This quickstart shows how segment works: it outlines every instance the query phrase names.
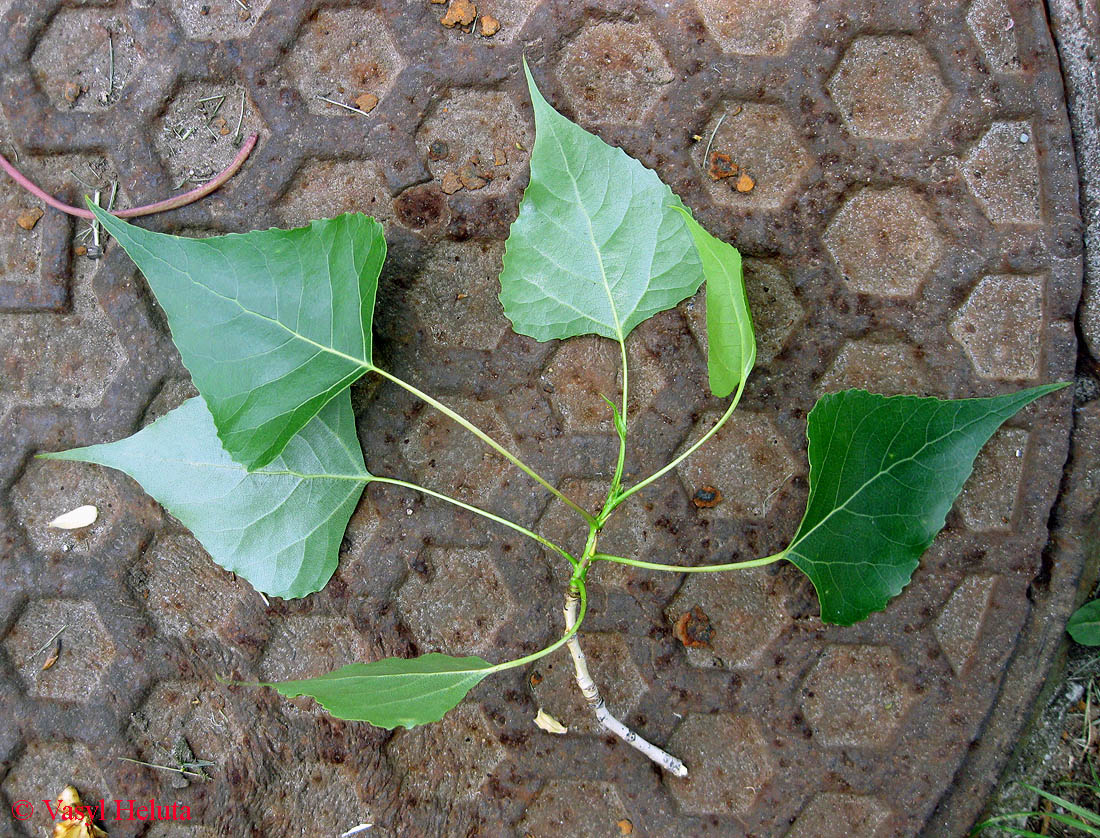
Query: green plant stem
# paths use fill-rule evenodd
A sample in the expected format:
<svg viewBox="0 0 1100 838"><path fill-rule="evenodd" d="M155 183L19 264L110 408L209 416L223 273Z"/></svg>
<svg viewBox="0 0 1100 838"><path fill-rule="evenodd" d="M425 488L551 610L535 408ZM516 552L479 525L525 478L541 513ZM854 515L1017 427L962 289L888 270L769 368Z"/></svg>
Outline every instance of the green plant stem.
<svg viewBox="0 0 1100 838"><path fill-rule="evenodd" d="M621 410L622 430L618 434L620 443L616 468L604 510L601 514L600 526L607 516L614 507L615 501L621 490L621 484L625 461L628 420L628 362L625 341L621 339L619 340L622 368L622 406Z"/></svg>
<svg viewBox="0 0 1100 838"><path fill-rule="evenodd" d="M367 368L396 384L442 413L476 436L492 449L513 464L579 514L590 524L594 523L594 517L529 467L519 458L494 440L485 432L453 410L409 383L378 367L371 365Z"/></svg>
<svg viewBox="0 0 1100 838"><path fill-rule="evenodd" d="M444 494L413 483L394 478L372 476L368 478L360 478L365 482L375 482L388 484L410 489L446 502L486 518L516 531L534 540L545 547L558 553L567 559L575 568L578 564L578 560L565 550L539 534L520 525L508 519Z"/></svg>
<svg viewBox="0 0 1100 838"><path fill-rule="evenodd" d="M716 572L754 568L768 565L785 558L787 552L783 551L769 556L747 561L715 565L695 566L684 566L663 564L648 562L599 553L595 553L592 557L595 560L609 561L641 568L663 571L692 573L705 572Z"/></svg>
<svg viewBox="0 0 1100 838"><path fill-rule="evenodd" d="M578 631L587 611L587 597L585 585L581 582L572 588L579 599L579 612L574 624L567 628L566 632L556 641L543 649L525 656L493 666L488 672L496 672L524 666L549 654L567 644Z"/></svg>
<svg viewBox="0 0 1100 838"><path fill-rule="evenodd" d="M733 399L725 412L710 430L686 450L666 465L643 480L620 493L613 503L609 512L615 508L629 497L647 486L674 468L708 441L725 423L736 409L744 390L746 378L742 377Z"/></svg>

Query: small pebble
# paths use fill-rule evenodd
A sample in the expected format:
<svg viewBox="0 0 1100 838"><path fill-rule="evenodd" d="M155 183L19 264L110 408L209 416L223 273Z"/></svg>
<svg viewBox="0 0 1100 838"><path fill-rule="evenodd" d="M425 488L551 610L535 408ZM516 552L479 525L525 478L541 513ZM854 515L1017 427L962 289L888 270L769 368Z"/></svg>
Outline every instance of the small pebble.
<svg viewBox="0 0 1100 838"><path fill-rule="evenodd" d="M1019 141L1021 144L1025 144L1029 142L1030 136L1026 133L1021 133L1019 137Z"/></svg>
<svg viewBox="0 0 1100 838"><path fill-rule="evenodd" d="M448 195L455 193L463 188L462 182L457 174L453 171L449 171L442 177L441 186L443 192Z"/></svg>
<svg viewBox="0 0 1100 838"><path fill-rule="evenodd" d="M22 211L16 219L18 226L27 231L32 230L43 216L44 212L41 208L35 207Z"/></svg>
<svg viewBox="0 0 1100 838"><path fill-rule="evenodd" d="M63 96L68 103L73 104L82 92L80 85L71 81L65 84L63 92Z"/></svg>
<svg viewBox="0 0 1100 838"><path fill-rule="evenodd" d="M448 28L453 28L456 26L470 26L474 21L477 14L476 5L468 0L452 0L446 12L440 22L444 26Z"/></svg>
<svg viewBox="0 0 1100 838"><path fill-rule="evenodd" d="M490 15L485 15L481 17L481 35L485 37L490 37L494 35L500 30L501 26L500 21Z"/></svg>
<svg viewBox="0 0 1100 838"><path fill-rule="evenodd" d="M736 182L736 191L743 193L747 193L753 189L755 185L755 181L748 175L742 172L739 176Z"/></svg>
<svg viewBox="0 0 1100 838"><path fill-rule="evenodd" d="M360 95L354 101L357 107L364 112L368 113L378 105L380 98L372 93L367 92Z"/></svg>

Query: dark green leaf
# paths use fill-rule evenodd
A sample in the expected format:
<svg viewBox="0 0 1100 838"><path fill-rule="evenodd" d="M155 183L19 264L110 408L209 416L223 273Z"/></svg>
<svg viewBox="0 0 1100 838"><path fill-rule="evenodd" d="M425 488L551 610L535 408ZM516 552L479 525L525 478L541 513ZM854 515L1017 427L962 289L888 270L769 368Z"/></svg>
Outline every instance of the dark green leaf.
<svg viewBox="0 0 1100 838"><path fill-rule="evenodd" d="M219 441L209 412L202 398L195 397L131 437L116 442L42 455L46 458L83 461L111 467L127 473L193 533L218 564L248 580L258 591L284 598L301 597L322 589L336 569L341 539L366 483L370 480L357 439L348 389L327 404L286 446L283 453L262 470L250 473L230 458Z"/></svg>
<svg viewBox="0 0 1100 838"><path fill-rule="evenodd" d="M682 218L671 208L683 205L655 173L558 114L540 94L525 63L525 71L534 108L536 136L530 162L531 174L516 221L512 224L503 261L501 302L516 331L543 341L592 333L621 341L634 327L656 313L671 308L697 290L704 275Z"/></svg>
<svg viewBox="0 0 1100 838"><path fill-rule="evenodd" d="M389 730L401 725L407 728L437 721L460 702L473 687L491 673L493 665L477 656L457 658L435 652L411 659L389 658L366 664L350 664L317 678L264 684L289 698L305 695L313 697L332 715L342 719L368 722Z"/></svg>
<svg viewBox="0 0 1100 838"><path fill-rule="evenodd" d="M1083 605L1072 614L1068 622L1067 631L1077 643L1088 646L1100 646L1100 600L1094 600Z"/></svg>
<svg viewBox="0 0 1100 838"><path fill-rule="evenodd" d="M701 259L706 282L706 314L709 382L712 393L721 398L729 395L751 373L756 357L755 334L743 279L740 252L731 245L713 236L694 220L686 210L677 208L683 216L692 236Z"/></svg>
<svg viewBox="0 0 1100 838"><path fill-rule="evenodd" d="M233 459L251 469L260 468L276 458L290 439L332 398L373 366L371 329L378 277L387 251L380 224L365 215L347 214L290 231L269 230L199 239L183 238L151 232L119 220L90 205L105 228L118 240L145 275L168 320L173 339L196 386L210 408L219 437Z"/></svg>
<svg viewBox="0 0 1100 838"><path fill-rule="evenodd" d="M1055 383L992 398L952 400L906 396L886 397L855 389L822 396L808 416L810 493L804 518L785 556L809 576L818 592L823 621L847 626L880 609L908 583L921 555L944 525L946 515L971 471L976 454L1000 425L1027 404L1066 385Z"/></svg>

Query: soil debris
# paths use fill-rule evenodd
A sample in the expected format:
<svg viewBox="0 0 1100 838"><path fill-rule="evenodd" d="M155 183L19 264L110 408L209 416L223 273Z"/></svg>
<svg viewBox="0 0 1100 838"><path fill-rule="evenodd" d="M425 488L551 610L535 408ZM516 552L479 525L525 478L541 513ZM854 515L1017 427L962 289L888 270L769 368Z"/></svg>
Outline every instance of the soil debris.
<svg viewBox="0 0 1100 838"><path fill-rule="evenodd" d="M507 164L507 154L505 148L496 148L494 151L494 166L501 166Z"/></svg>
<svg viewBox="0 0 1100 838"><path fill-rule="evenodd" d="M365 92L356 98L354 101L357 107L364 112L368 113L376 107L380 101L379 97L369 92Z"/></svg>
<svg viewBox="0 0 1100 838"><path fill-rule="evenodd" d="M704 485L693 494L692 501L693 505L697 508L712 508L718 505L723 499L722 492L718 488L708 485Z"/></svg>
<svg viewBox="0 0 1100 838"><path fill-rule="evenodd" d="M463 187L471 191L475 191L483 188L488 184L488 180L475 170L473 164L467 164L460 169L458 173L458 177Z"/></svg>
<svg viewBox="0 0 1100 838"><path fill-rule="evenodd" d="M443 192L448 195L454 194L463 188L463 184L458 175L454 171L449 171L443 177L441 181L441 187Z"/></svg>
<svg viewBox="0 0 1100 838"><path fill-rule="evenodd" d="M738 172L739 168L737 164L733 162L729 154L718 151L714 151L710 153L707 166L707 174L714 180L719 180L731 177Z"/></svg>
<svg viewBox="0 0 1100 838"><path fill-rule="evenodd" d="M476 5L468 0L452 0L440 23L447 28L453 28L457 26L470 26L474 21L477 14Z"/></svg>
<svg viewBox="0 0 1100 838"><path fill-rule="evenodd" d="M700 606L695 606L689 611L680 616L676 621L673 628L673 634L686 648L710 648L715 631L709 617Z"/></svg>
<svg viewBox="0 0 1100 838"><path fill-rule="evenodd" d="M491 37L497 33L501 27L500 21L490 15L485 15L480 18L481 26L481 35L484 37Z"/></svg>
<svg viewBox="0 0 1100 838"><path fill-rule="evenodd" d="M738 177L736 184L736 190L741 193L745 193L749 192L755 187L755 181L750 176L743 172Z"/></svg>
<svg viewBox="0 0 1100 838"><path fill-rule="evenodd" d="M627 817L619 820L616 824L620 831L620 835L631 835L634 830L632 822Z"/></svg>
<svg viewBox="0 0 1100 838"><path fill-rule="evenodd" d="M444 140L440 139L436 139L430 143L428 151L428 156L430 160L437 161L446 159L449 155L450 151L448 143Z"/></svg>
<svg viewBox="0 0 1100 838"><path fill-rule="evenodd" d="M64 100L70 104L74 104L83 91L80 85L75 82L69 81L64 85L63 94Z"/></svg>
<svg viewBox="0 0 1100 838"><path fill-rule="evenodd" d="M26 231L31 231L42 217L44 213L42 209L38 207L34 207L23 211L17 217L16 222L20 228Z"/></svg>

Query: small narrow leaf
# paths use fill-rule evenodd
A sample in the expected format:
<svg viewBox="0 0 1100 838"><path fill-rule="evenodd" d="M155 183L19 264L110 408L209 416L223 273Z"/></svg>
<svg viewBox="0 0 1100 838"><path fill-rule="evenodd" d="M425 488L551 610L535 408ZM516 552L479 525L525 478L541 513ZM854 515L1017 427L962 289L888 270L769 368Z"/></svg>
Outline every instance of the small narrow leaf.
<svg viewBox="0 0 1100 838"><path fill-rule="evenodd" d="M1071 616L1067 625L1067 631L1077 643L1088 646L1100 646L1100 600L1094 600L1078 608Z"/></svg>
<svg viewBox="0 0 1100 838"><path fill-rule="evenodd" d="M704 275L682 218L671 208L683 205L654 172L557 113L540 94L525 61L524 66L534 110L536 134L530 162L531 174L516 221L512 224L503 261L500 300L516 331L542 341L592 333L621 341L637 325L656 313L673 307L698 289Z"/></svg>
<svg viewBox="0 0 1100 838"><path fill-rule="evenodd" d="M908 583L920 557L943 526L946 515L970 474L976 454L1002 423L1031 402L1066 385L1054 383L992 398L952 400L906 396L886 397L855 389L823 396L809 414L807 427L810 469L810 491L804 518L784 556L808 575L817 590L823 621L847 626L881 609Z"/></svg>
<svg viewBox="0 0 1100 838"><path fill-rule="evenodd" d="M728 396L751 373L756 357L755 334L743 278L740 252L731 245L713 236L693 219L684 209L677 208L684 218L701 259L706 282L706 321L708 345L708 370L710 387L713 394L721 398Z"/></svg>
<svg viewBox="0 0 1100 838"><path fill-rule="evenodd" d="M93 505L83 505L57 516L46 525L51 528L71 530L84 528L94 523L98 517L98 508Z"/></svg>
<svg viewBox="0 0 1100 838"><path fill-rule="evenodd" d="M287 698L305 695L312 697L334 716L342 719L367 722L386 729L402 726L407 728L438 721L461 701L471 689L493 671L493 665L477 656L457 658L437 653L431 653L413 659L387 658L375 662L350 664L316 678L262 684L273 688Z"/></svg>
<svg viewBox="0 0 1100 838"><path fill-rule="evenodd" d="M536 726L545 731L553 734L562 735L568 733L568 728L540 707L536 715L534 722Z"/></svg>
<svg viewBox="0 0 1100 838"><path fill-rule="evenodd" d="M259 592L286 598L300 597L321 590L337 567L339 547L348 522L370 477L366 470L355 429L349 390L333 400L290 441L281 455L264 469L250 473L230 458L218 440L209 410L201 398L193 398L131 437L116 442L42 455L46 458L92 462L126 472L191 531L218 564L248 580Z"/></svg>
<svg viewBox="0 0 1100 838"><path fill-rule="evenodd" d="M218 434L233 460L253 469L264 467L280 454L286 444L330 400L372 367L372 323L378 277L387 251L380 224L363 214L346 214L291 231L271 230L196 239L155 233L124 222L89 204L98 219L141 269L167 317L174 341L197 389L209 406Z"/></svg>

